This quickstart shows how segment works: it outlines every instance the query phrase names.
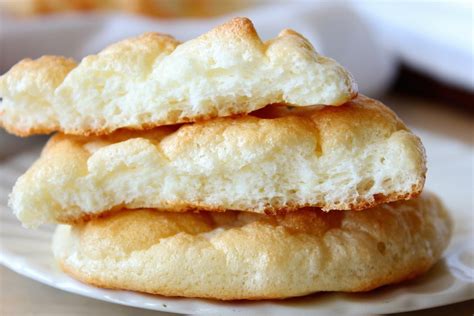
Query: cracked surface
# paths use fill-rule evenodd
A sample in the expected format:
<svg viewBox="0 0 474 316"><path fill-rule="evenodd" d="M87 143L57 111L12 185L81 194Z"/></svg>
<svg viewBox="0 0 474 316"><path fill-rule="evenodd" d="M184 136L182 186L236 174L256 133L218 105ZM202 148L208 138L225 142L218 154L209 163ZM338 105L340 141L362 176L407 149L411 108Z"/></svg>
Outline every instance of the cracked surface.
<svg viewBox="0 0 474 316"><path fill-rule="evenodd" d="M282 215L273 216L239 212L215 213L211 212L189 213L160 212L153 210L125 210L73 226L59 226L54 237L53 246L55 257L66 272L85 282L102 287L133 290L171 296L203 297L221 299L254 299L281 298L304 295L319 291L366 291L384 285L412 278L428 270L441 256L449 241L452 228L448 215L438 198L431 194L425 193L417 199L381 205L361 212L341 211L327 213L309 208Z"/></svg>

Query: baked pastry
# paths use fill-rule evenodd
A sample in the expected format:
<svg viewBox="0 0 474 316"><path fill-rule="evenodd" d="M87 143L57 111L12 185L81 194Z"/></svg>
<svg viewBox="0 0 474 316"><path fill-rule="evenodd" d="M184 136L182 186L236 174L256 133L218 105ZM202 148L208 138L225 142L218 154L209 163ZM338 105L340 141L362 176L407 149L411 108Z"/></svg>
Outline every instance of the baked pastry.
<svg viewBox="0 0 474 316"><path fill-rule="evenodd" d="M149 16L165 18L186 17L207 17L228 14L234 11L240 10L256 3L252 0L188 0L102 0L0 0L0 10L9 14L22 17L27 17L48 14L54 14L66 12L116 11L125 12Z"/></svg>
<svg viewBox="0 0 474 316"><path fill-rule="evenodd" d="M122 131L108 136L96 137L69 136L60 134L53 136L37 162L15 184L9 203L18 218L28 227L48 222L74 223L111 210L123 208L154 208L173 211L201 210L214 211L236 210L270 214L295 210L307 206L319 207L325 210L359 210L382 203L415 197L422 191L426 170L425 153L419 138L412 134L393 112L381 103L361 95L343 106L294 108L271 106L246 116L231 118L222 118L181 126L163 127L144 132Z"/></svg>
<svg viewBox="0 0 474 316"><path fill-rule="evenodd" d="M182 44L170 36L154 33L149 33L114 44L98 54L86 57L77 65L73 60L55 56L45 56L36 60L26 59L20 62L0 78L0 96L4 99L0 106L0 125L10 132L21 136L58 131L76 135L105 134L121 128L140 130L158 126L251 112L272 103L284 103L302 106L318 104L331 105L341 105L356 96L357 91L351 75L341 66L331 59L318 54L306 39L292 30L284 30L274 39L264 42L259 38L250 20L243 18L236 18L195 39Z"/></svg>
<svg viewBox="0 0 474 316"><path fill-rule="evenodd" d="M444 208L435 196L427 194L417 199L386 204L360 212L343 211L326 213L312 209L274 216L237 212L215 213L211 212L189 213L160 212L153 210L125 210L75 226L59 226L53 240L53 253L63 270L79 280L101 287L132 290L169 296L201 297L225 300L234 299L264 299L300 296L319 291L338 291L351 292L366 291L385 285L413 278L427 271L441 256L449 241L451 233L451 222Z"/></svg>

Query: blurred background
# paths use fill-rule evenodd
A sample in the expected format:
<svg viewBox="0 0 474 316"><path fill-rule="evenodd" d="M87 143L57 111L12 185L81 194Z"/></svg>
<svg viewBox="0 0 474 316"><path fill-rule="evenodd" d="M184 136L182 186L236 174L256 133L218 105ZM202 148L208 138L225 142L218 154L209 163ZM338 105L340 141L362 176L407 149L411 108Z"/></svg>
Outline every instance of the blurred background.
<svg viewBox="0 0 474 316"><path fill-rule="evenodd" d="M274 37L284 28L293 28L308 38L319 52L334 58L352 72L362 93L376 98L415 97L407 101L388 104L396 107L400 103L416 103L422 113L442 104L450 112L456 111L472 118L474 109L473 46L473 6L471 1L353 1L283 0L277 1L259 0L40 0L0 0L0 74L5 73L13 65L23 58L36 58L46 54L64 55L79 60L86 55L96 53L113 42L148 31L154 31L171 34L182 41L191 39L234 16L246 16L252 19L261 37L267 39ZM38 139L19 140L0 131L1 148L0 159ZM414 116L412 106L401 107L399 115ZM472 132L468 137L472 142Z"/></svg>
<svg viewBox="0 0 474 316"><path fill-rule="evenodd" d="M151 31L171 34L181 41L191 39L236 16L246 16L252 19L259 34L265 40L276 36L283 28L293 28L309 39L320 53L332 57L352 72L362 94L380 99L393 109L422 139L428 154L428 172L427 188L441 195L449 209L465 217L457 222L456 232L469 232L473 238L474 206L473 170L474 162L474 80L473 1L391 1L247 0L14 0L0 0L0 74L7 72L11 66L24 58L36 58L46 54L64 55L79 60L89 54L97 53L106 46L124 38ZM106 311L118 315L131 315L138 311L65 293L23 278L0 266L0 314L36 314L42 310L57 310L61 314L75 310L76 314L101 315ZM29 161L37 157L42 144L47 140L46 135L20 139L0 130L0 164L8 165L17 152L31 151ZM455 306L426 311L423 315L472 314L472 302ZM0 176L5 179L11 172Z"/></svg>

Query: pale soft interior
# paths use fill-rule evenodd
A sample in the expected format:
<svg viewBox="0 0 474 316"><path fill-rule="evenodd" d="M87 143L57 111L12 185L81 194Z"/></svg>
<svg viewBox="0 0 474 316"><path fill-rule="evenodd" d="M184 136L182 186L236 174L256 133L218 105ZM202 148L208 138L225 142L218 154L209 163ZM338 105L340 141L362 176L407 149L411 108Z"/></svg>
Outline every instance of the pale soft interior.
<svg viewBox="0 0 474 316"><path fill-rule="evenodd" d="M0 94L5 101L0 106L0 121L12 131L42 130L47 131L59 130L74 134L80 134L91 131L112 131L121 127L136 128L242 113L248 113L272 103L286 103L302 106L317 104L339 105L352 99L356 93L356 87L350 74L332 59L319 55L303 37L293 31L284 31L276 38L265 43L251 37L242 40L242 34L220 34L219 30L180 45L177 41L151 34L117 43L98 54L87 57L76 67L60 65L61 58L40 59L19 64L0 79Z"/></svg>
<svg viewBox="0 0 474 316"><path fill-rule="evenodd" d="M208 147L196 145L185 154L176 152L175 146L168 146L166 138L158 143L145 138L137 138L113 144L105 142L85 143L86 158L68 162L68 169L49 167L35 172L33 181L29 175L20 178L13 191L10 202L18 217L24 224L33 226L63 217L80 217L86 214L97 214L121 205L130 208L148 207L177 210L188 205L215 207L221 209L263 211L270 206L277 209L289 205L321 205L325 209L351 209L347 204L373 200L376 194L384 195L410 193L414 187L422 187L424 179L423 155L418 138L409 132L401 130L380 141L355 148L340 144L330 148L321 147L315 137L297 138L286 143L270 142L265 146L242 146L237 150L223 137L216 135L216 145Z"/></svg>

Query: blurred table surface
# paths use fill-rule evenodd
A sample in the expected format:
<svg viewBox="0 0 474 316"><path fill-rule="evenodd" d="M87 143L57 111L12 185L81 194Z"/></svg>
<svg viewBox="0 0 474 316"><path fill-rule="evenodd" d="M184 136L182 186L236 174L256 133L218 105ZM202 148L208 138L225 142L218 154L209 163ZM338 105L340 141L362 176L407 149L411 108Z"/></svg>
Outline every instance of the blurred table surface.
<svg viewBox="0 0 474 316"><path fill-rule="evenodd" d="M65 292L39 283L19 275L4 267L0 267L0 315L171 315L167 313L161 313L113 304L96 300ZM456 138L472 146L474 145L473 130L474 116L472 112L474 109L459 109L455 105L443 104L418 98L396 95L389 95L382 98L410 127L424 129ZM460 303L419 311L404 313L399 315L474 315L474 300ZM10 152L16 141L1 139L2 143L9 144ZM28 141L24 139L18 144L18 148L25 147ZM44 141L43 137L37 141Z"/></svg>

